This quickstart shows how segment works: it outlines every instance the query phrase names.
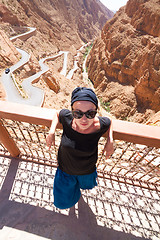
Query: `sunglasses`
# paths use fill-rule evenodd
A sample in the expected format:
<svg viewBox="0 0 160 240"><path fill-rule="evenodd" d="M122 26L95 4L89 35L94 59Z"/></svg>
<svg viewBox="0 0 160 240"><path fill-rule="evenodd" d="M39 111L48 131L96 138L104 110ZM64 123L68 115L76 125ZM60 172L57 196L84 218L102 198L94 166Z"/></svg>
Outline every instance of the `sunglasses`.
<svg viewBox="0 0 160 240"><path fill-rule="evenodd" d="M97 113L97 111L95 110L89 110L85 112L83 112L80 110L72 110L72 114L75 119L79 119L83 117L84 114L88 119L93 119Z"/></svg>

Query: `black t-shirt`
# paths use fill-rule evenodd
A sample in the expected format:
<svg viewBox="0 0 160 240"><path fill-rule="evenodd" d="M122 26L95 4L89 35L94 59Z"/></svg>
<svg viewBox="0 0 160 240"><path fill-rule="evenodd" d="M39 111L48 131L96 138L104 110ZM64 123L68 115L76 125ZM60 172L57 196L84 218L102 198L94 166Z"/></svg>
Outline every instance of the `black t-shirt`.
<svg viewBox="0 0 160 240"><path fill-rule="evenodd" d="M59 168L63 171L69 174L74 175L80 175L89 174L95 171L96 167L96 164L98 156L98 142L101 136L108 130L111 123L110 119L106 117L98 117L100 122L100 128L98 131L88 134L83 134L78 132L73 129L72 128L72 123L73 117L71 111L70 111L66 109L62 109L59 114L59 120L60 122L63 126L63 132L58 152L58 160Z"/></svg>

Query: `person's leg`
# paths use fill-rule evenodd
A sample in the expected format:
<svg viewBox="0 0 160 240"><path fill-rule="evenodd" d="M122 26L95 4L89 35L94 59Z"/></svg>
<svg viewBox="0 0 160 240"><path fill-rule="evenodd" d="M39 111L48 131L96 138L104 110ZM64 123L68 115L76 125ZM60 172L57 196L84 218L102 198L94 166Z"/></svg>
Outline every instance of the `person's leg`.
<svg viewBox="0 0 160 240"><path fill-rule="evenodd" d="M77 177L79 184L80 188L83 189L91 189L95 187L96 185L97 187L97 183L96 179L97 177L97 173L96 169L93 173L85 175L78 175Z"/></svg>
<svg viewBox="0 0 160 240"><path fill-rule="evenodd" d="M55 176L53 188L54 200L54 205L58 208L63 209L70 208L76 204L78 202L81 195L79 184L76 177L73 175L66 174L66 173L57 168L56 174Z"/></svg>

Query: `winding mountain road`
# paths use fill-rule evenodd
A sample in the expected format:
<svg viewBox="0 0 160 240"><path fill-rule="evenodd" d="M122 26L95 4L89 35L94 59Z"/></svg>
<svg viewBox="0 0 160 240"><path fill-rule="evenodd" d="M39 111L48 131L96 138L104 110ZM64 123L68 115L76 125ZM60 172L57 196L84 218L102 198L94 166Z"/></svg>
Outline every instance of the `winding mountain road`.
<svg viewBox="0 0 160 240"><path fill-rule="evenodd" d="M28 62L30 58L30 55L22 49L16 48L19 53L21 54L21 58L19 62L18 62L14 65L10 67L10 71L7 75L4 71L2 74L1 81L5 89L7 98L7 101L15 102L25 104L37 106L42 106L44 99L44 91L41 89L32 85L32 82L40 78L40 76L49 70L49 69L48 65L44 64L44 61L53 60L59 56L63 54L64 56L63 67L60 73L64 76L65 76L69 79L71 79L73 75L74 72L78 69L77 62L76 60L74 63L74 68L69 71L68 76L67 73L67 64L68 52L66 51L60 51L58 54L45 58L39 60L39 63L41 67L41 71L23 80L22 85L22 87L27 96L27 98L23 98L18 87L14 78L13 72L18 69L20 68ZM9 39L13 42L18 38L25 40L35 34L36 30L35 28L28 28L27 27L28 31L22 34L15 36Z"/></svg>

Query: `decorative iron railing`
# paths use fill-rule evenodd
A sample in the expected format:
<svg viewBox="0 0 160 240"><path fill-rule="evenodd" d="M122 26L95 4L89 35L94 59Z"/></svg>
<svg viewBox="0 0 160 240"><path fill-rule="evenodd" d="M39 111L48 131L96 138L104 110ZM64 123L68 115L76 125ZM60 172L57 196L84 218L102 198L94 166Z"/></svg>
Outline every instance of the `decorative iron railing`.
<svg viewBox="0 0 160 240"><path fill-rule="evenodd" d="M121 121L113 120L114 144L115 150L112 156L106 160L102 153L103 145L104 147L105 136L100 140L99 147L99 157L97 165L97 169L99 177L110 179L120 182L155 190L160 192L160 127L149 126ZM32 107L13 103L0 102L0 115L1 119L0 124L0 138L1 142L0 149L10 152L12 156L21 158L21 159L51 166L57 166L56 157L61 134L61 127L59 124L56 134L56 146L48 150L46 143L46 137L48 133L50 125L54 115L54 110L36 107Z"/></svg>

